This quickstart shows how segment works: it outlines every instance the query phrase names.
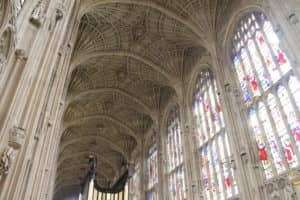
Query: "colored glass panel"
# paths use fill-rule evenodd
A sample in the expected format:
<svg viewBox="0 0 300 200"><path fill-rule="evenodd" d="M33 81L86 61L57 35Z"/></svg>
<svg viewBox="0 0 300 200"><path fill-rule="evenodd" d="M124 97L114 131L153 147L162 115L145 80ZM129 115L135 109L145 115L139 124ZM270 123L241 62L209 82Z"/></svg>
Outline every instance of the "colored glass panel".
<svg viewBox="0 0 300 200"><path fill-rule="evenodd" d="M168 156L168 178L169 196L170 200L186 200L185 182L184 178L183 159L183 146L181 136L180 120L179 115L179 111L177 105L171 111L169 115L168 121L167 134L166 138L168 143L166 144Z"/></svg>
<svg viewBox="0 0 300 200"><path fill-rule="evenodd" d="M157 158L157 152L156 145L154 145L150 148L147 161L147 166L148 184L148 189L152 189L154 186L158 181L158 175Z"/></svg>
<svg viewBox="0 0 300 200"><path fill-rule="evenodd" d="M206 199L227 199L238 194L237 186L233 169L230 162L230 157L232 157L225 128L226 128L223 113L218 94L216 82L212 74L209 70L204 70L200 72L197 81L194 96L193 112L196 126L196 133L200 142L197 143L199 150L201 177L202 185Z"/></svg>
<svg viewBox="0 0 300 200"><path fill-rule="evenodd" d="M245 105L249 108L249 122L257 145L259 158L261 159L262 167L265 173L267 179L271 178L288 170L299 166L300 136L300 122L299 118L300 96L300 85L298 79L293 75L287 78L287 74L292 74L292 66L286 53L282 48L283 45L274 30L271 23L264 14L256 12L243 18L233 38L233 63L245 101ZM287 89L281 85L288 82L289 88ZM259 93L254 90L257 88ZM251 85L251 93L249 89Z"/></svg>

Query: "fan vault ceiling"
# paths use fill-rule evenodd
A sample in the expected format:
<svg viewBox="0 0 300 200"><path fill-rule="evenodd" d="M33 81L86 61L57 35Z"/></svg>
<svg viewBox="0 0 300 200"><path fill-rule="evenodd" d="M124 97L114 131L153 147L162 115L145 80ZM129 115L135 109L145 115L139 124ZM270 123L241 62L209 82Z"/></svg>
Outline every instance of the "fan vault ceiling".
<svg viewBox="0 0 300 200"><path fill-rule="evenodd" d="M83 0L80 11L81 20L71 66L72 73L68 90L66 109L64 115L64 125L58 162L56 186L56 191L79 186L80 181L87 171L88 156L92 154L97 157L98 166L97 173L98 182L103 186L108 186L119 177L122 167L131 160L131 154L135 148L139 148L143 136L156 120L159 113L176 93L175 85L181 84L201 57L208 54L206 50L210 48L210 44L216 41L224 23L237 0Z"/></svg>

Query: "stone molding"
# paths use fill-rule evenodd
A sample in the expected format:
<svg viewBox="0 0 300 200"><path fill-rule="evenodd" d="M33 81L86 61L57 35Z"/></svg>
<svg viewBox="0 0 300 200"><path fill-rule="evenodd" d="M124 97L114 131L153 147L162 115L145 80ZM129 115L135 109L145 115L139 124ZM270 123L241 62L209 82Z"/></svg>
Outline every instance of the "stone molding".
<svg viewBox="0 0 300 200"><path fill-rule="evenodd" d="M13 127L9 132L9 142L8 140L9 147L14 148L12 149L16 150L20 149L24 142L25 138L25 130L23 128L17 127Z"/></svg>
<svg viewBox="0 0 300 200"><path fill-rule="evenodd" d="M289 200L296 200L297 198L297 196L294 188L292 184L288 179L287 177L283 176L271 180L271 181L266 182L262 187L262 191L263 190L265 195L265 199L270 200L282 200L280 199Z"/></svg>

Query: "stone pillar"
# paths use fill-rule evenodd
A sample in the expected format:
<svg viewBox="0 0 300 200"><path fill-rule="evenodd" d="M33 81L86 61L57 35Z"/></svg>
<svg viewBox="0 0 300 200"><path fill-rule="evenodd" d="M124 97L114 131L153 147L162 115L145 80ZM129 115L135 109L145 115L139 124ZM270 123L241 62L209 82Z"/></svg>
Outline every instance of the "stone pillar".
<svg viewBox="0 0 300 200"><path fill-rule="evenodd" d="M13 67L11 72L9 78L5 84L5 86L1 92L2 92L2 94L0 98L0 131L2 127L3 128L5 117L9 116L9 112L10 108L12 105L13 98L15 95L24 69L25 63L26 65L27 57L25 51L18 48L15 52L15 57L14 62L10 63ZM2 143L4 140L5 134L1 134L0 137L0 145L4 145Z"/></svg>
<svg viewBox="0 0 300 200"><path fill-rule="evenodd" d="M35 194L37 199L51 197L53 189L55 179L57 151L52 151L59 148L60 142L61 128L60 130L64 108L63 98L64 100L64 89L67 83L67 77L69 70L71 57L73 49L73 46L68 42L71 37L71 43L75 40L78 27L75 22L75 16L71 21L71 26L74 31L70 34L66 38L58 53L58 57L53 71L53 75L51 78L51 82L48 88L47 99L44 105L40 118L41 122L40 127L35 136L35 138L40 141L36 144L36 152L34 156L37 160L33 166L32 173L37 172L41 174L37 176L32 176L28 183L34 188L33 192L28 185L27 193L28 199L31 194Z"/></svg>
<svg viewBox="0 0 300 200"><path fill-rule="evenodd" d="M199 199L197 188L196 189L197 183L198 171L195 165L196 164L196 160L195 160L197 153L196 155L195 148L195 141L193 137L193 129L194 125L192 122L191 114L192 112L191 107L188 96L189 95L188 90L184 88L184 85L182 85L182 96L179 98L181 99L180 106L180 114L181 120L183 148L184 152L183 156L184 156L186 183L186 187L187 199L189 199L194 200Z"/></svg>
<svg viewBox="0 0 300 200"><path fill-rule="evenodd" d="M188 171L190 178L189 183L190 181L190 185L189 192L191 196L191 199L198 200L204 199L203 198L203 197L201 189L201 181L199 177L201 176L200 171L198 164L199 163L197 158L199 154L196 142L197 138L196 137L197 134L195 129L196 127L196 123L194 120L193 116L192 103L190 100L193 98L190 89L193 88L195 83L191 82L190 80L186 80L184 84L185 89L183 90L185 99L183 100L185 101L183 109L185 113L186 119L185 125L186 138L188 146L186 146L186 147L188 154L186 155L189 163L190 167Z"/></svg>
<svg viewBox="0 0 300 200"><path fill-rule="evenodd" d="M58 138L54 135L58 133L53 131L53 118L60 118L61 111L56 107L60 107L61 97L68 70L68 66L60 64L63 59L61 59L63 53L61 50L62 43L65 41L71 17L75 17L73 11L75 2L70 0L63 1L57 0L51 2L45 12L45 16L38 27L34 24L31 24L28 14L28 19L27 28L24 24L22 32L27 34L22 34L23 38L18 46L24 47L30 56L24 68L14 66L14 73L16 77L10 76L11 83L6 86L5 91L8 93L0 101L0 105L5 103L9 106L3 107L10 112L0 112L0 124L4 133L11 124L18 124L26 129L24 145L21 149L12 170L8 175L1 194L1 199L23 199L25 194L29 199L37 199L44 198L45 192L43 187L49 176L49 168L46 164L48 159L53 156L50 147ZM53 85L63 84L56 92ZM57 72L62 72L61 77L57 77ZM35 176L36 171L40 176ZM66 56L70 57L71 52ZM36 190L32 191L33 186ZM32 6L38 5L34 3ZM54 98L55 92L57 96ZM76 3L81 3L77 0ZM64 47L68 46L65 43Z"/></svg>
<svg viewBox="0 0 300 200"><path fill-rule="evenodd" d="M221 52L218 54L214 47L212 47L212 63L214 70L218 89L220 93L219 95L224 114L224 117L228 133L229 142L232 149L233 155L232 165L237 179L239 189L240 199L253 199L257 200L261 199L260 192L261 192L258 186L262 184L261 180L257 178L260 176L258 166L258 160L256 156L257 152L253 149L254 145L249 133L246 112L244 108L240 90L238 89L237 82L235 78L235 72L230 67L232 63L226 63L222 58L216 55L224 55Z"/></svg>

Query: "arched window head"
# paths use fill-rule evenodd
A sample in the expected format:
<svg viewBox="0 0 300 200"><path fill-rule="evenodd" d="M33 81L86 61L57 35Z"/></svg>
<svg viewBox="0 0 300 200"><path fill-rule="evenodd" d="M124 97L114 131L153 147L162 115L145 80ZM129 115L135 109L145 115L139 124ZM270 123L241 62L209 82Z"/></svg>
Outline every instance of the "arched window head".
<svg viewBox="0 0 300 200"><path fill-rule="evenodd" d="M300 116L299 112L300 104L299 98L300 94L300 86L298 78L294 75L293 68L287 54L281 47L281 42L274 29L271 23L263 13L255 12L247 15L241 20L233 38L232 60L240 84L244 99L245 105L248 109L249 125L251 129L252 135L256 142L258 156L261 161L261 167L266 179L269 179L288 172L299 167L300 133Z"/></svg>
<svg viewBox="0 0 300 200"><path fill-rule="evenodd" d="M180 121L179 108L176 104L169 113L167 123L166 144L166 148L167 168L168 183L169 195L169 200L175 200L179 199L186 200L187 198L186 191L185 176L183 162L183 145L181 128Z"/></svg>
<svg viewBox="0 0 300 200"><path fill-rule="evenodd" d="M238 195L238 190L234 170L231 162L233 158L230 147L222 110L218 93L215 79L212 72L208 69L205 69L200 72L195 85L193 100L193 113L196 126L197 145L199 153L200 163L199 161L200 172L202 180L202 188L207 199L228 199Z"/></svg>

